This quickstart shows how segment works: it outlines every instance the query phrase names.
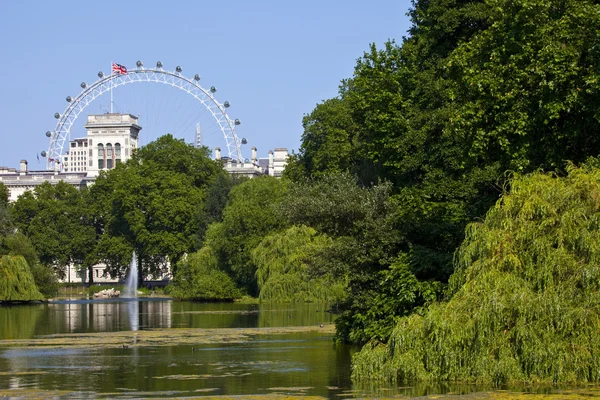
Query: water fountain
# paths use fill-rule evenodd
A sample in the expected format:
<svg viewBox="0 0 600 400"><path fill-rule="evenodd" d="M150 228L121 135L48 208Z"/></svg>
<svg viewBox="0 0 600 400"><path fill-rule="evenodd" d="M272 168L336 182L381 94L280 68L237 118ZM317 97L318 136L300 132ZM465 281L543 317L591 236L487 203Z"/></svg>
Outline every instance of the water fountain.
<svg viewBox="0 0 600 400"><path fill-rule="evenodd" d="M126 280L125 284L124 294L123 298L133 298L133 299L137 298L138 274L137 261L137 257L134 251L132 258L129 269L129 273Z"/></svg>

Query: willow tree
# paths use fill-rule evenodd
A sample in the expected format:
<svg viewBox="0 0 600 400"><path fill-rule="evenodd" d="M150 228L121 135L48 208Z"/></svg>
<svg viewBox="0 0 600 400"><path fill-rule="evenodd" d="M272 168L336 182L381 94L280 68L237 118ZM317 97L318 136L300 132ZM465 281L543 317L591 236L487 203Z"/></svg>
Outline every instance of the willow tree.
<svg viewBox="0 0 600 400"><path fill-rule="evenodd" d="M315 264L318 264L318 255L324 249L331 246L333 240L325 235L319 235L315 229L305 226L293 226L282 232L266 236L252 252L253 262L258 266L256 274L260 292L260 299L264 301L283 302L327 302L339 300L343 295L346 285L345 279L336 278L332 273L319 274Z"/></svg>
<svg viewBox="0 0 600 400"><path fill-rule="evenodd" d="M20 256L14 256L4 255L0 260L0 302L5 302L42 300L44 298L35 285L34 278L24 257Z"/></svg>
<svg viewBox="0 0 600 400"><path fill-rule="evenodd" d="M513 180L510 194L503 196L489 212L483 222L470 224L466 231L466 238L456 254L456 271L450 280L451 300L433 305L423 316L413 315L400 320L386 345L368 345L354 358L354 379L380 379L394 381L427 380L457 380L501 383L514 381L579 382L600 382L600 242L600 169L588 165L581 169L569 167L568 176L561 178L548 174L537 173Z"/></svg>

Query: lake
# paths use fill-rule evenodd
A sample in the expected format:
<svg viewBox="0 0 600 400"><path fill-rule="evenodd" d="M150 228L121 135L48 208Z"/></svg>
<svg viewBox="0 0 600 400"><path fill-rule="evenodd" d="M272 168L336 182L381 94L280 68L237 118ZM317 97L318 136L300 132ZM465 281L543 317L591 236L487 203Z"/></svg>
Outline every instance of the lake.
<svg viewBox="0 0 600 400"><path fill-rule="evenodd" d="M233 303L201 303L173 301L169 299L141 299L137 301L121 300L67 300L48 303L0 307L0 391L13 389L39 391L59 397L168 397L214 395L284 394L315 395L332 398L351 392L350 371L351 348L333 344L332 325L334 318L323 305L309 304L254 305ZM290 329L284 333L279 328Z"/></svg>

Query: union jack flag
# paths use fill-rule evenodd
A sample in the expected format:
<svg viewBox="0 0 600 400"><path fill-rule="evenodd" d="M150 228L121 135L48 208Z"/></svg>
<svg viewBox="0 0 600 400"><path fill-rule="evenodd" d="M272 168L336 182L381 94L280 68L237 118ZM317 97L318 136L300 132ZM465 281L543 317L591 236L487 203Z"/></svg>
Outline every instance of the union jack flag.
<svg viewBox="0 0 600 400"><path fill-rule="evenodd" d="M127 68L124 66L113 62L112 65L112 71L113 73L122 74L126 74L127 72Z"/></svg>

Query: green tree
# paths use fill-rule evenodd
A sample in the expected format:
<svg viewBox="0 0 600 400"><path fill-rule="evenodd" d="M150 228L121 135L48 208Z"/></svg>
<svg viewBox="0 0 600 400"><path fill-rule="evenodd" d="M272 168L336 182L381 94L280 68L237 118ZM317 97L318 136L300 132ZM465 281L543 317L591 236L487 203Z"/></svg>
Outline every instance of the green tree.
<svg viewBox="0 0 600 400"><path fill-rule="evenodd" d="M14 232L0 237L0 255L21 256L25 259L33 276L36 287L45 298L55 297L58 292L58 280L53 268L48 266L41 265L34 247L30 240L26 236L19 232Z"/></svg>
<svg viewBox="0 0 600 400"><path fill-rule="evenodd" d="M201 248L206 236L206 232L210 224L222 221L223 211L227 203L231 189L236 185L241 183L248 178L234 178L224 170L218 174L216 178L207 188L204 202L200 206L197 217L198 221L198 230L196 234L196 247Z"/></svg>
<svg viewBox="0 0 600 400"><path fill-rule="evenodd" d="M6 206L8 205L9 195L9 191L7 187L2 183L0 181L0 206Z"/></svg>
<svg viewBox="0 0 600 400"><path fill-rule="evenodd" d="M317 177L328 173L359 172L360 163L357 156L356 129L355 124L350 113L350 108L348 102L340 98L334 98L317 105L315 109L308 115L304 116L302 122L304 130L300 149L298 154L292 154L284 171L284 176L295 181L299 181L311 176Z"/></svg>
<svg viewBox="0 0 600 400"><path fill-rule="evenodd" d="M333 240L325 235L320 235L312 228L304 226L293 226L280 233L276 232L265 237L252 252L252 259L257 267L256 275L262 301L281 302L336 302L343 298L346 285L345 276L337 278L332 273L320 274L314 266L318 262L317 257L320 250L331 246Z"/></svg>
<svg viewBox="0 0 600 400"><path fill-rule="evenodd" d="M43 296L38 290L35 284L33 277L25 259L21 256L13 256L5 255L0 258L0 301L5 302L43 300Z"/></svg>
<svg viewBox="0 0 600 400"><path fill-rule="evenodd" d="M231 278L224 272L218 269L218 261L210 247L206 246L200 250L185 257L179 262L176 274L170 287L169 293L175 298L183 300L226 301L231 301L237 298L241 297L241 293Z"/></svg>
<svg viewBox="0 0 600 400"><path fill-rule="evenodd" d="M470 222L482 217L498 198L512 171L530 172L542 169L564 173L565 160L580 162L600 153L599 114L590 104L598 103L598 60L599 4L585 0L429 0L412 2L410 35L399 45L389 42L379 48L374 45L358 61L352 78L342 82L338 98L318 105L305 128L301 150L293 161L289 177L298 182L319 170L319 174L344 170L355 172L363 184L371 185L383 180L392 183L393 218L400 242L389 256L397 256L406 261L418 282L446 282L453 270L452 257L464 237L464 228ZM376 283L392 262L386 262L370 270L371 279L361 283L363 293L381 290ZM334 137L350 137L341 153L353 157L327 158ZM334 110L342 110L343 119L336 119ZM350 275L350 282L358 279L363 270L357 270L358 276ZM347 316L363 314L360 307Z"/></svg>
<svg viewBox="0 0 600 400"><path fill-rule="evenodd" d="M258 288L256 278L257 265L252 261L251 252L269 232L281 229L285 226L285 221L276 214L275 210L277 206L287 189L287 181L267 176L251 179L235 187L231 191L227 205L223 211L223 222L211 224L207 232L205 245L211 246L218 260L220 269L230 274L238 286L248 294L253 295L258 295Z"/></svg>
<svg viewBox="0 0 600 400"><path fill-rule="evenodd" d="M517 176L511 183L511 189L488 213L484 221L469 224L467 235L456 256L457 269L451 280L452 298L447 302L435 304L423 315L414 315L400 319L387 345L366 346L354 360L354 378L396 381L431 380L455 380L501 384L509 382L600 382L600 340L597 333L600 328L600 253L597 245L600 235L597 227L600 220L600 171L596 160L581 169L570 167L568 177L560 178L550 174L536 173L530 176Z"/></svg>
<svg viewBox="0 0 600 400"><path fill-rule="evenodd" d="M209 159L207 149L197 149L170 135L165 135L137 151L127 163L120 164L113 170L101 174L91 189L96 219L96 234L100 236L89 265L99 261L106 262L110 276L125 276L133 250L137 255L140 283L146 275L162 273L169 263L174 270L179 259L194 248L194 236L198 230L197 210L202 207L206 189L221 172L221 167L214 161Z"/></svg>
<svg viewBox="0 0 600 400"><path fill-rule="evenodd" d="M79 189L60 180L55 186L46 181L35 188L33 192L26 192L15 202L11 210L16 224L20 231L30 239L39 257L41 263L48 267L56 268L59 273L63 273L65 267L71 264L82 264L89 252L93 249L95 237L92 226L87 222L82 193Z"/></svg>

